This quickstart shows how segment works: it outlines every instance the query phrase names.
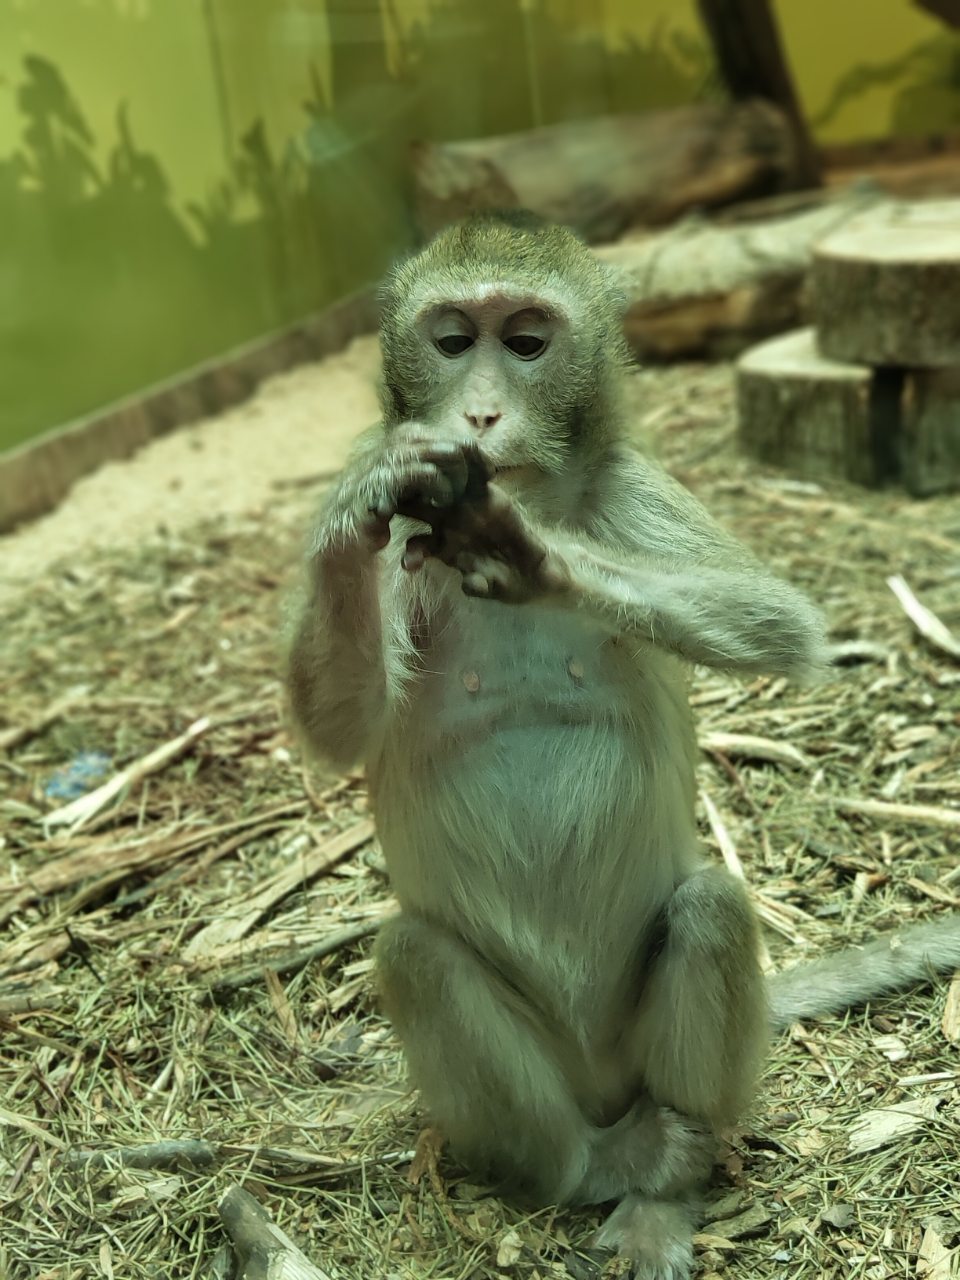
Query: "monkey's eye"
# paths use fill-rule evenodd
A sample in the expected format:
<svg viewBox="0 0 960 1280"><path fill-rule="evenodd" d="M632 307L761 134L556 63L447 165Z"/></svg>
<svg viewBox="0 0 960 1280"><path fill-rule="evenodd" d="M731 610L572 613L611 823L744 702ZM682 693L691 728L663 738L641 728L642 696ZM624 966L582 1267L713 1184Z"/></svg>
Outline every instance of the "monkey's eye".
<svg viewBox="0 0 960 1280"><path fill-rule="evenodd" d="M474 343L474 339L468 335L455 333L439 337L436 341L436 346L444 355L452 357L458 356L468 350Z"/></svg>
<svg viewBox="0 0 960 1280"><path fill-rule="evenodd" d="M503 345L515 355L524 360L533 360L543 353L547 345L546 339L532 334L518 334L504 339Z"/></svg>

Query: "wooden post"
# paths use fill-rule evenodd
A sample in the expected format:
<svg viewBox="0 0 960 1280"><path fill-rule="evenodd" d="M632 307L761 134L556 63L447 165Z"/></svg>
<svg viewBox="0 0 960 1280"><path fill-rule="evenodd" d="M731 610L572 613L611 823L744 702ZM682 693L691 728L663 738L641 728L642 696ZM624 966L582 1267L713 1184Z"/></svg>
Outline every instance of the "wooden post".
<svg viewBox="0 0 960 1280"><path fill-rule="evenodd" d="M913 0L915 6L923 10L942 21L947 25L954 28L960 28L960 0Z"/></svg>
<svg viewBox="0 0 960 1280"><path fill-rule="evenodd" d="M698 0L699 13L711 40L720 71L734 100L763 98L779 106L790 122L796 143L800 186L819 186L821 179L819 158L807 126L789 68L770 0Z"/></svg>

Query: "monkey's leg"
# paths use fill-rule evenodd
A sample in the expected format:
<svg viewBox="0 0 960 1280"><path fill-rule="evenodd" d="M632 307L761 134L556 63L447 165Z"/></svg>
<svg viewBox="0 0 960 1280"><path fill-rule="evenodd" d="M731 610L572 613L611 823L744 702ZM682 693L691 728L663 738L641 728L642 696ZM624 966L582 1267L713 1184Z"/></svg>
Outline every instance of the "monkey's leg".
<svg viewBox="0 0 960 1280"><path fill-rule="evenodd" d="M546 1204L567 1199L582 1178L588 1162L592 1128L578 1107L533 1009L468 946L443 929L412 916L402 916L382 926L375 949L384 1006L403 1043L412 1077L421 1091L426 1108L449 1141L454 1153L470 1166L492 1173Z"/></svg>
<svg viewBox="0 0 960 1280"><path fill-rule="evenodd" d="M688 1143L662 1144L662 1159L621 1203L598 1234L597 1243L617 1250L635 1260L637 1276L655 1280L679 1280L688 1275L692 1260L691 1238L696 1218L696 1193L708 1173L709 1132L734 1118L749 1097L766 1036L767 1016L764 986L756 958L756 924L743 886L724 871L713 867L696 873L679 886L668 904L665 944L648 978L635 1026L625 1042L645 1088L657 1104L657 1123L672 1123L679 1133L688 1133ZM637 1126L636 1142L644 1144L644 1127L650 1128L650 1112L639 1103L615 1128ZM597 1164L588 1173L586 1181L601 1187L604 1172Z"/></svg>
<svg viewBox="0 0 960 1280"><path fill-rule="evenodd" d="M757 957L757 925L743 884L721 868L707 867L689 877L677 889L668 903L665 942L646 982L633 1032L628 1038L629 1060L636 1064L646 1089L656 1102L703 1121L715 1129L733 1121L749 1101L768 1035L766 992Z"/></svg>

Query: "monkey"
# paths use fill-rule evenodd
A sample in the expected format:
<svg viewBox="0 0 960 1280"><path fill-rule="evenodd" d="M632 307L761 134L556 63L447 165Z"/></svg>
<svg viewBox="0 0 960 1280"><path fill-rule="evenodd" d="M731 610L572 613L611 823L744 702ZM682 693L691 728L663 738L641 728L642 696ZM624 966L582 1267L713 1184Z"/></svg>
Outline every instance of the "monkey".
<svg viewBox="0 0 960 1280"><path fill-rule="evenodd" d="M460 1162L540 1205L617 1203L596 1241L627 1256L641 1280L681 1280L690 1274L697 1199L713 1164L716 1136L749 1102L771 1029L919 980L929 969L960 963L959 918L922 928L897 951L882 943L782 975L768 988L757 961L757 926L744 885L703 857L695 821L696 738L686 690L689 665L810 680L825 666L825 623L801 591L773 576L710 517L693 495L627 442L623 298L604 268L572 232L519 211L468 216L395 268L383 289L381 319L381 421L360 438L345 471L326 496L308 556L307 596L289 650L286 676L293 716L309 747L338 767L365 764L376 826L400 912L380 929L374 950L380 993L428 1112Z"/></svg>

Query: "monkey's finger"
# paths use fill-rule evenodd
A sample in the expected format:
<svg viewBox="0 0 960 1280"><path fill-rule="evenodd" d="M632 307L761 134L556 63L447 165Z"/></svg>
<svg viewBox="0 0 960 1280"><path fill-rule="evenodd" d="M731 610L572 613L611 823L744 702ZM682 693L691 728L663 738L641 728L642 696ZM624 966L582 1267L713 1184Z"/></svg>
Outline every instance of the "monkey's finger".
<svg viewBox="0 0 960 1280"><path fill-rule="evenodd" d="M469 501L476 501L486 496L488 484L492 477L493 473L491 466L486 460L478 446L473 443L464 447L462 455L467 467L467 477L463 497Z"/></svg>
<svg viewBox="0 0 960 1280"><path fill-rule="evenodd" d="M461 584L462 590L465 595L476 598L488 598L491 594L490 583L484 575L478 572L464 574Z"/></svg>
<svg viewBox="0 0 960 1280"><path fill-rule="evenodd" d="M435 533L414 535L407 540L401 562L404 569L411 572L419 570L428 558L436 554L439 549L440 538Z"/></svg>
<svg viewBox="0 0 960 1280"><path fill-rule="evenodd" d="M390 542L390 531L389 520L384 520L375 513L369 512L360 520L360 529L361 535L367 542L373 550L382 550Z"/></svg>
<svg viewBox="0 0 960 1280"><path fill-rule="evenodd" d="M396 498L396 510L402 514L414 514L409 508L420 508L426 510L435 510L451 506L455 500L455 490L448 477L440 469L415 476L400 486Z"/></svg>
<svg viewBox="0 0 960 1280"><path fill-rule="evenodd" d="M425 510L447 506L453 501L453 492L444 474L433 464L416 461L405 465L399 474L385 477L372 488L368 506L370 513L382 520L389 520L397 513L412 515L416 518L423 518L409 508L421 507Z"/></svg>

